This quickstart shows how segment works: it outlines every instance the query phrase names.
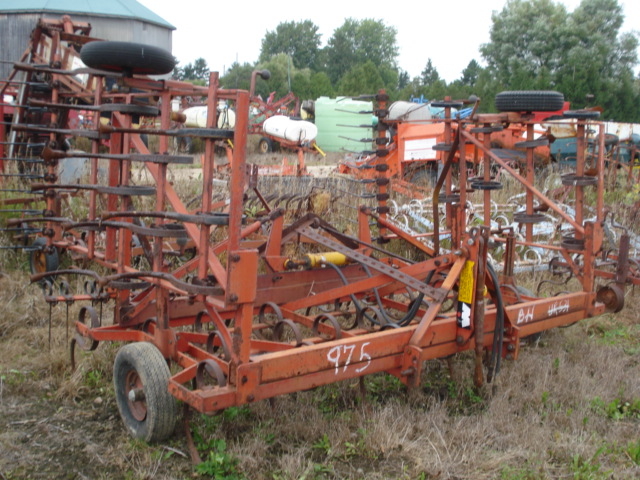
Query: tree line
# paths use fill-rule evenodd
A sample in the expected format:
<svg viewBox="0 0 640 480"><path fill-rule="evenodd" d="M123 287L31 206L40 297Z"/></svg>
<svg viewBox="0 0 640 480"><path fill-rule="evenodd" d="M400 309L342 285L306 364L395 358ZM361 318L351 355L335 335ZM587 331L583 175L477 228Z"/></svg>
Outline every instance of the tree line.
<svg viewBox="0 0 640 480"><path fill-rule="evenodd" d="M249 89L251 72L257 69L269 69L272 78L257 83L256 92L265 98L273 91L278 99L291 91L300 99L315 99L321 96L355 96L375 93L384 87L392 100L407 100L413 97L440 100L447 96L458 100L474 95L481 97L481 111L495 111L493 101L496 93L506 90L555 90L563 93L574 109L600 105L603 109L603 119L624 122L640 122L640 76L633 75L637 63L638 38L636 33L621 33L624 17L618 0L583 0L573 12L568 12L565 6L552 0L508 0L502 10L493 13L489 42L481 46L480 51L484 66L474 58L462 71L459 78L449 83L442 79L431 59L427 59L424 70L413 79L398 64L397 30L380 19L346 19L322 48L319 27L310 20L283 22L262 38L260 56L255 63L234 63L220 79L222 87ZM209 76L206 61L201 58L173 72L177 78L204 83Z"/></svg>

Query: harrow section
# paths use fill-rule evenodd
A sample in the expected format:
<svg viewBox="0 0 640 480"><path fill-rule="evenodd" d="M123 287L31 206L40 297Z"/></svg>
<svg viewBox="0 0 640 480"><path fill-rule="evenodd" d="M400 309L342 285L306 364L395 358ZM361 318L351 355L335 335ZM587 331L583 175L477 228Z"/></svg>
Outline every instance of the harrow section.
<svg viewBox="0 0 640 480"><path fill-rule="evenodd" d="M296 215L291 221L251 182L253 167L245 162L249 117L250 92L220 88L217 75L212 72L208 87L145 77L123 67L119 73L84 68L95 88L71 86L77 71L59 69L44 61L15 69L44 75L52 92L46 99L21 96L21 109L44 108L52 120L43 126L17 114L10 130L46 138L36 158L46 174L23 188L47 205L41 213L9 219L6 228L21 228L24 236L39 232L34 247L32 282L43 282L47 302L80 305L72 347L93 350L102 342L126 342L117 355L114 367L115 390L122 418L134 436L153 442L170 435L175 419L175 398L205 413L378 372L387 372L411 387L420 385L423 362L468 350L475 352L475 383L479 386L498 373L502 358L517 358L522 337L623 307L625 284L640 282L640 271L630 257L630 235L623 234L615 251L604 247L603 152L595 158L596 177L586 174L585 158L577 158L575 173L562 178L574 203L571 212L534 185L533 150L543 140L535 140L526 111L474 116L469 122L445 117L447 141L439 147L443 166L429 201L416 200L422 219L429 210L433 215L419 236L398 220L400 215L412 215L390 201L391 181L385 161L386 120L384 104L377 111L380 117L378 149L373 170L374 206L355 205L355 233L347 233L312 213ZM553 272L577 279L544 296L525 295L515 282L517 249L523 246L553 252ZM167 154L171 137L200 136L206 147L195 201L169 182L168 166L193 162L192 157ZM491 133L514 121L528 125L526 165L518 171L489 148ZM501 183L492 176L496 166L524 189L523 209L513 213L512 222L522 226L521 237L512 224L500 224L492 217ZM205 98L208 109L207 126L199 129L172 129L171 100L185 96ZM90 179L85 183L59 183L56 169L61 159L87 158ZM559 243L539 242L534 225L548 218L537 211L541 205L563 226ZM215 142L231 140L234 145L224 187L216 177ZM235 129L217 129L216 106L221 99L235 108ZM70 129L65 113L74 110L97 113L88 129ZM86 137L91 151L81 153L64 147L65 137ZM55 60L63 47L59 30L50 31L55 44L50 57ZM470 145L481 169L467 170L464 160ZM599 125L577 112L580 132ZM142 139L143 134L157 136L158 146L153 152ZM153 128L135 127L141 117L152 118ZM74 264L60 268L62 254L69 254ZM586 217L586 206L593 201L594 218ZM250 197L261 209L246 209Z"/></svg>

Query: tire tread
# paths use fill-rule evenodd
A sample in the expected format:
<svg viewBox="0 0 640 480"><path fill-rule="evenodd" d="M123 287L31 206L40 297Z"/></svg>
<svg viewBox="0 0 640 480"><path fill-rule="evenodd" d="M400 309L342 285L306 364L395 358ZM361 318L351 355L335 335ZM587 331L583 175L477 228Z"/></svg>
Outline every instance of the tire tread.
<svg viewBox="0 0 640 480"><path fill-rule="evenodd" d="M532 111L551 112L561 110L564 104L564 96L561 92L551 91L504 91L497 94L495 98L495 105L497 110L503 112L528 112Z"/></svg>

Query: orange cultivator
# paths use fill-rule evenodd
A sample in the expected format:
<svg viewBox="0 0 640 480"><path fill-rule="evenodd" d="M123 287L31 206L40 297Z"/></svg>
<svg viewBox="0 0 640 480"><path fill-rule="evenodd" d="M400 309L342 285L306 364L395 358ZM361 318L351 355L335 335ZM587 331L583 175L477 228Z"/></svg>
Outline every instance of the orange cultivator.
<svg viewBox="0 0 640 480"><path fill-rule="evenodd" d="M72 346L92 350L105 341L127 342L117 354L114 366L115 393L123 420L134 436L150 441L163 439L174 430L176 398L205 413L378 372L387 372L411 387L420 385L423 362L468 350L475 351L475 381L478 386L497 375L502 358L517 358L522 337L623 307L624 284L639 280L637 269L628 269L629 246L623 240L615 255L603 255L603 175L586 180L581 162L567 182L575 189L576 211L571 216L487 148L490 132L504 123L525 122L531 105L517 95L517 112L483 116L459 124L443 149L450 152L432 195L434 212L446 201L446 216L441 223L436 213L434 229L421 240L399 227L389 215L386 172L382 144L375 176L377 207L359 207L356 234L347 234L311 213L286 222L282 211L263 199L264 214L252 218L244 207L251 169L245 162L249 117L249 92L219 88L217 74L211 74L208 87L147 78L132 71L106 73L103 58L116 47L135 53L137 47L92 41L81 51L97 86L91 91L70 89L64 79L74 74L45 65L30 66L49 76L53 93L45 108L55 113L88 106L109 117L110 127L101 129L97 121L82 134L90 140L91 152L83 154L91 166L88 184L60 184L55 175L57 162L80 154L48 145L40 154L49 176L29 187L46 199L47 209L42 215L17 221L41 227L45 239L37 253L43 261L31 280L44 282L46 301L81 304ZM556 245L542 245L556 252L555 271L577 278L572 291L542 298L522 294L514 279L514 263L519 243L534 244L535 201L543 203L573 230ZM490 218L482 225L469 226L464 212L470 195L480 195L489 212L492 193L501 186L489 176L493 161L514 177L526 192L525 209L518 218L527 230L524 240L517 240L512 228L492 228ZM205 144L198 201L187 201L167 178L170 164L191 162L192 158L168 154L169 139L177 135L199 136ZM171 99L184 96L206 96L209 115L205 129L171 129ZM484 177L469 179L465 168L457 168L454 152L472 144L485 164ZM230 139L234 145L227 184L214 178L214 142ZM216 129L216 106L221 99L235 106L235 130ZM14 130L76 136L63 124L39 126L17 122ZM587 188L595 190L596 218L586 219L581 209ZM82 265L59 271L55 258L65 251ZM135 116L155 117L157 128L145 130L132 127ZM158 153L152 153L140 137L143 132L158 136ZM490 261L490 250L503 245L502 261ZM67 279L80 278L83 291L75 294ZM81 218L66 203L79 202L86 207ZM102 317L96 305L111 305L113 314ZM380 138L385 137L385 115L379 117ZM213 201L218 192L225 194L225 201ZM410 259L394 252L413 251ZM85 58L85 49L92 45L90 60ZM133 183L146 175L146 185ZM105 90L107 81L117 87ZM55 285L64 286L57 295Z"/></svg>

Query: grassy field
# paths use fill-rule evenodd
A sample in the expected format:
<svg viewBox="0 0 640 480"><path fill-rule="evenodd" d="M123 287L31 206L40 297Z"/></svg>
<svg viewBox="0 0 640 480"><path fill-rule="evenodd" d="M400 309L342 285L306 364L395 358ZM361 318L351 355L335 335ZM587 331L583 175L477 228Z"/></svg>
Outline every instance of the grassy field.
<svg viewBox="0 0 640 480"><path fill-rule="evenodd" d="M47 306L37 285L29 285L25 254L3 251L0 278L4 312L0 317L0 479L189 479L196 478L237 479L488 479L523 480L564 478L581 480L640 479L640 292L627 291L624 311L584 320L570 327L545 332L539 340L522 348L518 360L504 362L500 376L478 391L472 385L473 359L464 353L446 360L433 360L426 365L420 388L409 391L393 377L380 375L339 383L243 407L231 408L216 416L192 415L188 427L203 463L193 466L182 422L168 441L153 446L131 439L120 420L113 392L112 367L118 344L103 344L94 352L80 354L76 371L70 370L69 341L78 307L62 304ZM523 284L533 280L523 275Z"/></svg>

